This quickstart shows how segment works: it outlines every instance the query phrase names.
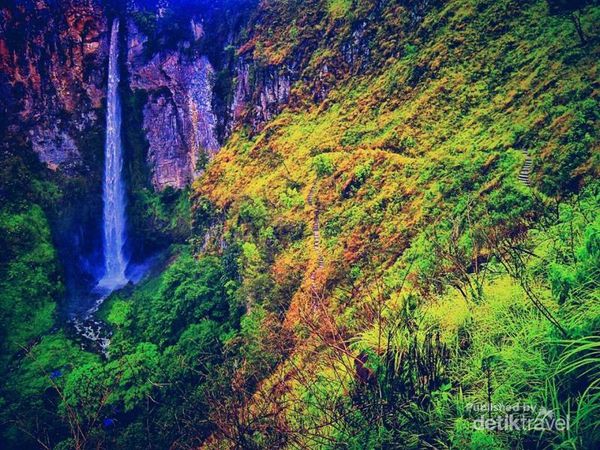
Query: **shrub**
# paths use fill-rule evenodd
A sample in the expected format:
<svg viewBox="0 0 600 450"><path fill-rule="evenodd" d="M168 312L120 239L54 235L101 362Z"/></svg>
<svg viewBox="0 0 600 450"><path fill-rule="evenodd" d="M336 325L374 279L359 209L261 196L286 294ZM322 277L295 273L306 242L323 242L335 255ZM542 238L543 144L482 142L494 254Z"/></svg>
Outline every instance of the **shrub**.
<svg viewBox="0 0 600 450"><path fill-rule="evenodd" d="M239 218L242 223L249 225L256 230L261 229L266 223L268 216L268 211L262 199L258 198L253 198L244 202L240 205Z"/></svg>
<svg viewBox="0 0 600 450"><path fill-rule="evenodd" d="M324 177L333 174L334 170L334 165L329 156L322 154L313 157L313 165L312 163L313 168L316 172L319 177Z"/></svg>

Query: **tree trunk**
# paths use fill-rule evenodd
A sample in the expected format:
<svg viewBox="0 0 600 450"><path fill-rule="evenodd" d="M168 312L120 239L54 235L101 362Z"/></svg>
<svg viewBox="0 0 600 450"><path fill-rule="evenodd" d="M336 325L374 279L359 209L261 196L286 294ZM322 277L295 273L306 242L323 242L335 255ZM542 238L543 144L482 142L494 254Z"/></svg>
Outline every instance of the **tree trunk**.
<svg viewBox="0 0 600 450"><path fill-rule="evenodd" d="M586 45L586 37L581 25L581 20L579 14L575 12L571 13L571 18L575 26L578 35L582 46Z"/></svg>

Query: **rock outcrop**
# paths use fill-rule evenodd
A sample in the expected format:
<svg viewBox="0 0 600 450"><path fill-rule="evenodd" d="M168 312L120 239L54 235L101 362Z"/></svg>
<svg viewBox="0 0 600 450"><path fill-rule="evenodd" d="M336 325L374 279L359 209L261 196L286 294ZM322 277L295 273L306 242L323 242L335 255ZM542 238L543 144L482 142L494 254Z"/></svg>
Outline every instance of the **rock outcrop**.
<svg viewBox="0 0 600 450"><path fill-rule="evenodd" d="M0 90L3 94L0 99L0 107L7 121L5 125L11 134L26 136L35 152L52 169L61 168L67 172L80 169L82 163L81 152L76 142L79 138L98 123L104 92L107 51L107 22L102 9L96 0L68 0L60 2L37 1L9 2L0 8Z"/></svg>
<svg viewBox="0 0 600 450"><path fill-rule="evenodd" d="M152 183L156 189L161 190L167 187L181 188L188 184L199 172L202 165L198 163L209 158L220 148L216 136L217 119L213 111L212 105L214 78L214 70L207 58L199 54L177 50L162 51L154 55L147 62L144 53L144 44L147 38L139 31L133 21L128 21L128 51L127 62L131 89L145 91L148 95L143 111L143 126L149 146L148 159L152 174ZM198 24L191 21L193 34L201 37L202 31Z"/></svg>
<svg viewBox="0 0 600 450"><path fill-rule="evenodd" d="M256 132L288 104L305 101L310 97L316 103L322 102L333 88L342 80L350 77L363 75L386 63L387 59L403 57L404 49L394 44L401 36L417 32L420 24L429 9L435 4L437 0L425 0L389 2L371 1L360 2L361 20L341 20L322 11L318 14L309 14L298 19L286 20L281 24L281 17L289 17L290 5L274 2L260 2L247 31L246 40L237 48L238 60L235 69L235 86L229 130L241 124L248 125ZM379 39L380 23L387 23L388 38L385 46L373 46ZM279 34L273 34L273 23L285 30ZM318 1L309 0L310 8L322 8Z"/></svg>
<svg viewBox="0 0 600 450"><path fill-rule="evenodd" d="M234 116L240 124L247 117L240 112L249 108L256 117L256 126L271 118L289 98L290 80L279 67L263 71L261 80L250 80L250 64L240 57L237 73L232 59L225 57L225 48L232 45L241 29L246 9L232 12L217 5L199 9L177 27L183 26L181 35L173 42L165 43L161 28L171 24L164 16L169 7L166 2L154 5L133 1L119 13L128 15L121 32L127 43L125 65L129 89L145 92L146 104L142 107L143 122L140 127L148 142L147 160L154 189L161 190L167 187L182 188L197 176L231 130ZM97 138L92 147L84 142L92 129L98 137L103 129L108 51L109 12L103 0L68 0L57 2L46 0L26 0L21 2L10 1L0 6L0 112L5 119L4 128L15 136L24 136L42 162L52 169L71 174L101 171L101 143ZM237 87L215 94L215 70L241 80ZM150 23L160 23L154 36L146 36L134 20L141 15ZM96 167L86 167L86 161L95 160ZM218 66L214 69L205 51ZM146 44L153 39L153 44L150 50ZM221 20L228 13L228 21Z"/></svg>
<svg viewBox="0 0 600 450"><path fill-rule="evenodd" d="M231 107L231 125L246 123L251 125L255 130L279 113L290 97L291 81L288 68L275 66L257 67L253 59L241 56L236 67L236 82L235 93ZM254 76L250 77L252 72Z"/></svg>

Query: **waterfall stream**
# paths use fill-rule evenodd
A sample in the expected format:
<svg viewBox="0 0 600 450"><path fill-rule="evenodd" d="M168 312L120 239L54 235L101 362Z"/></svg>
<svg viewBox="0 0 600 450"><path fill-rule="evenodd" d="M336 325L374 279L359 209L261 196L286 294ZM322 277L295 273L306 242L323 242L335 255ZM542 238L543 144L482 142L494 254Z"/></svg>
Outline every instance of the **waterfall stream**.
<svg viewBox="0 0 600 450"><path fill-rule="evenodd" d="M126 240L126 223L125 210L126 204L121 135L121 107L118 88L120 80L118 59L119 55L118 37L119 33L119 20L115 18L112 24L110 40L107 99L105 155L103 190L103 242L104 272L96 287L85 300L79 299L85 309L71 315L70 321L77 335L83 340L82 346L99 349L103 354L107 355L111 332L103 322L94 316L100 306L112 291L122 288L129 282L126 272L128 262L124 252Z"/></svg>
<svg viewBox="0 0 600 450"><path fill-rule="evenodd" d="M128 282L125 272L127 265L124 249L126 240L125 219L125 191L123 175L123 163L121 133L121 107L118 89L120 80L118 63L119 49L118 41L119 19L115 18L113 22L111 32L108 77L107 103L105 155L105 166L103 192L103 244L105 268L104 276L99 282L99 288L110 291L120 288Z"/></svg>

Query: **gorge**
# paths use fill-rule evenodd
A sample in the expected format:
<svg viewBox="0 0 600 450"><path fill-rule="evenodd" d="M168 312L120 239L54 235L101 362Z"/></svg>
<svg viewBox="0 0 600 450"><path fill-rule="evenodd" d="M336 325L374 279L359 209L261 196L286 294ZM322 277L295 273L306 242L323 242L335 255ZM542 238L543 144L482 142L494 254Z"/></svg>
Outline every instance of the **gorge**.
<svg viewBox="0 0 600 450"><path fill-rule="evenodd" d="M332 449L595 449L600 447L600 214L599 6L595 1L523 0L6 0L0 3L0 447L4 449Z"/></svg>

